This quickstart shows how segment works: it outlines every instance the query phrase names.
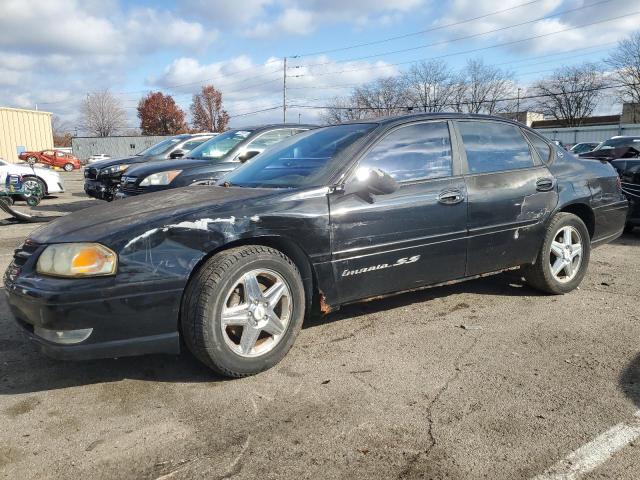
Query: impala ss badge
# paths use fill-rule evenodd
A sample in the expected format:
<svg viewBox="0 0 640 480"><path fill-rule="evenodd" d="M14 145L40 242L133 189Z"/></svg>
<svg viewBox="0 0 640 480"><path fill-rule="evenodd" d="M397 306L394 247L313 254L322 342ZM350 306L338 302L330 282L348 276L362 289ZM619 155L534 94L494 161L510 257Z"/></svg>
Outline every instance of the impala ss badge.
<svg viewBox="0 0 640 480"><path fill-rule="evenodd" d="M394 264L387 264L387 263L363 268L355 270L344 270L341 277L356 275L368 272L400 266L409 264L417 262L420 258L420 254L415 256L399 258Z"/></svg>

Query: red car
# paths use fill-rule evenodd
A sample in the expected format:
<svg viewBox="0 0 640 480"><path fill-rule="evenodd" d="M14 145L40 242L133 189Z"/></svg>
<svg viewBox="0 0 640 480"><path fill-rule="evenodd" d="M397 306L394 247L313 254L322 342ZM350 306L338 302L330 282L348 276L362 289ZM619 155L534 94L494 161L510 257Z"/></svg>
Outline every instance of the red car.
<svg viewBox="0 0 640 480"><path fill-rule="evenodd" d="M19 158L20 160L49 165L63 168L65 171L69 172L75 169L81 169L81 164L79 159L72 155L59 150L50 149L45 151L35 152L27 151L20 153Z"/></svg>

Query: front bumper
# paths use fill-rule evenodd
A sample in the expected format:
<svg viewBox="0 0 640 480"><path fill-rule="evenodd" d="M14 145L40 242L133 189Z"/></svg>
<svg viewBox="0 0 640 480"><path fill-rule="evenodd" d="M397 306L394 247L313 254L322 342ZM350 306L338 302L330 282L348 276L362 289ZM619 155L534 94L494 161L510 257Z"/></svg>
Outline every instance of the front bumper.
<svg viewBox="0 0 640 480"><path fill-rule="evenodd" d="M177 354L180 350L178 327L178 317L183 288L171 288L167 285L142 285L130 286L118 283L115 278L67 279L40 277L30 274L20 277L21 268L12 263L5 276L5 287L10 310L16 322L30 340L37 344L43 353L54 358L79 360L101 358L112 358L153 353L164 353ZM66 332L90 332L86 338L69 342L63 339Z"/></svg>
<svg viewBox="0 0 640 480"><path fill-rule="evenodd" d="M87 195L94 198L105 200L112 198L118 186L117 184L113 185L104 183L98 180L89 179L85 179L84 186L84 190Z"/></svg>

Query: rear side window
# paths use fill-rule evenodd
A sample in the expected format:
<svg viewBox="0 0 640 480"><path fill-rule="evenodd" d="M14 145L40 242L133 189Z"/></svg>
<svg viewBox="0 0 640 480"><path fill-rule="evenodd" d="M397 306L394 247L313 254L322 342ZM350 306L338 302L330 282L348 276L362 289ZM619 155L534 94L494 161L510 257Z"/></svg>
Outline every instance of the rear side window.
<svg viewBox="0 0 640 480"><path fill-rule="evenodd" d="M518 127L510 124L494 122L464 121L458 123L465 149L470 173L484 173L511 170L532 167L534 163L530 148Z"/></svg>
<svg viewBox="0 0 640 480"><path fill-rule="evenodd" d="M551 158L551 154L552 150L548 143L538 136L529 132L525 132L532 145L533 145L541 159L545 163L549 163Z"/></svg>
<svg viewBox="0 0 640 480"><path fill-rule="evenodd" d="M402 127L391 132L376 145L363 159L359 164L359 168L379 168L389 174L396 180L400 182L452 176L452 153L448 125L444 122L429 122Z"/></svg>

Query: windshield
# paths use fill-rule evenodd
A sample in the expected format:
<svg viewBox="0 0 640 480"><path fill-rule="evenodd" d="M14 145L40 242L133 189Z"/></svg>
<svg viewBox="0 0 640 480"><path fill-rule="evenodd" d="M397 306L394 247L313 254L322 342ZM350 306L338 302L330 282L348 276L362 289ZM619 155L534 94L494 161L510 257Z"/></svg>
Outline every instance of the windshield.
<svg viewBox="0 0 640 480"><path fill-rule="evenodd" d="M278 188L295 188L325 185L335 170L334 159L344 150L378 126L369 122L368 124L350 124L327 127L300 134L267 150L225 177L224 180L234 186L249 187Z"/></svg>
<svg viewBox="0 0 640 480"><path fill-rule="evenodd" d="M215 137L195 148L188 154L188 158L199 159L218 159L224 156L238 144L249 137L253 131L250 130L230 130Z"/></svg>
<svg viewBox="0 0 640 480"><path fill-rule="evenodd" d="M137 154L139 156L149 156L158 155L167 152L171 148L182 139L178 138L171 138L162 141L142 151Z"/></svg>
<svg viewBox="0 0 640 480"><path fill-rule="evenodd" d="M594 149L594 151L633 146L640 146L640 137L635 138L613 138L603 142Z"/></svg>

